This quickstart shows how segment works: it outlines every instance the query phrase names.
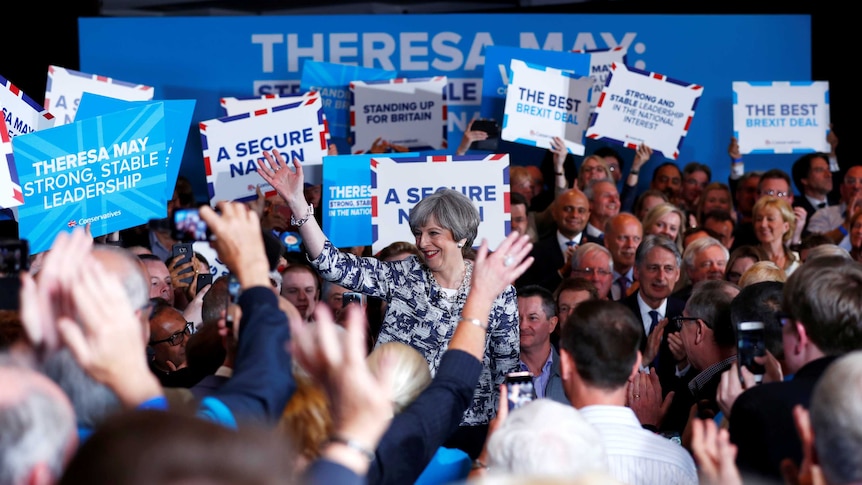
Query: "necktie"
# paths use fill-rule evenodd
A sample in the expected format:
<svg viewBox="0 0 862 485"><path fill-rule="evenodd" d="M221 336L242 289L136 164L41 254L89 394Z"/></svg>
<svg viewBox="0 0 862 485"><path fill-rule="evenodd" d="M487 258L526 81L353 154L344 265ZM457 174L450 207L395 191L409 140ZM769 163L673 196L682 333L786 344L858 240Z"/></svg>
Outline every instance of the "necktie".
<svg viewBox="0 0 862 485"><path fill-rule="evenodd" d="M629 286L629 279L625 275L621 275L616 281L617 284L620 289L620 293L619 294L621 299L627 296L626 294Z"/></svg>
<svg viewBox="0 0 862 485"><path fill-rule="evenodd" d="M576 247L577 245L578 244L574 241L570 240L566 242L567 249L568 248Z"/></svg>
<svg viewBox="0 0 862 485"><path fill-rule="evenodd" d="M647 336L649 336L657 325L659 320L658 316L659 316L658 312L654 310L650 310L649 314L651 318L651 322Z"/></svg>

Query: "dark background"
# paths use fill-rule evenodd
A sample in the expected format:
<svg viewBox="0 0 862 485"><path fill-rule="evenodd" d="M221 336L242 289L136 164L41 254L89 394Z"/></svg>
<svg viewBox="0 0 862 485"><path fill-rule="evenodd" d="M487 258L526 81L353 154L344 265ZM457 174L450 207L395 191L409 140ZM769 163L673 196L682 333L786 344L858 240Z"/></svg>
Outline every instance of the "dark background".
<svg viewBox="0 0 862 485"><path fill-rule="evenodd" d="M551 3L557 0L533 0L508 1L475 0L462 3L422 3L411 1L363 3L334 0L318 0L314 2L261 0L240 1L222 0L218 1L192 0L184 3L176 0L70 0L50 4L25 0L6 0L17 4L1 8L3 52L0 56L0 73L41 104L44 96L48 64L79 70L77 18L103 16L118 13L129 15L215 15L221 13L256 15L262 14L295 15L301 13L325 14L366 13L545 13L694 14L811 14L812 32L812 80L830 81L830 108L834 131L843 140L841 152L850 149L855 138L855 113L859 104L858 97L851 93L856 82L850 77L858 61L851 33L859 29L847 1L842 8L834 0L774 2L753 1L695 2L646 0L634 1L595 0L539 6L528 6L533 3ZM716 66L716 69L733 69L733 66ZM693 58L692 62L710 62Z"/></svg>

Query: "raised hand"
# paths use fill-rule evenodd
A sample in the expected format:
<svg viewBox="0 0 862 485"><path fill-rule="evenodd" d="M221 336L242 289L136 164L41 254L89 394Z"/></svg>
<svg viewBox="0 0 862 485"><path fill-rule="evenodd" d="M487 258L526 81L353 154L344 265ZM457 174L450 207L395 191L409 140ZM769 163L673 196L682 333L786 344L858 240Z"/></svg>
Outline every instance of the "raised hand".
<svg viewBox="0 0 862 485"><path fill-rule="evenodd" d="M297 159L293 160L294 169L292 170L285 158L278 150L274 149L270 152L264 151L264 158L257 161L258 172L265 181L270 184L287 203L294 210L305 206L304 185L304 177L301 165Z"/></svg>
<svg viewBox="0 0 862 485"><path fill-rule="evenodd" d="M631 408L638 418L641 424L659 427L668 411L674 396L674 391L669 392L663 399L661 385L655 368L651 368L649 373L640 371L629 381L628 388L627 406Z"/></svg>
<svg viewBox="0 0 862 485"><path fill-rule="evenodd" d="M719 430L714 421L710 419L704 420L695 418L690 421L691 432L691 450L698 467L700 485L742 485L741 475L735 464L737 447L730 443L729 432L725 429Z"/></svg>

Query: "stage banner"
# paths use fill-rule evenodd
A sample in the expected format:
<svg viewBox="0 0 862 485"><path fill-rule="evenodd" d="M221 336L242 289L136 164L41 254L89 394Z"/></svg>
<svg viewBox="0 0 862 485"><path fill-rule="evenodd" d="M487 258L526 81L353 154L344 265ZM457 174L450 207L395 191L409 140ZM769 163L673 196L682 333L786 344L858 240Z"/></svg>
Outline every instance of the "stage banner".
<svg viewBox="0 0 862 485"><path fill-rule="evenodd" d="M56 120L50 112L42 107L34 100L8 80L0 75L0 107L9 136L11 137L53 127Z"/></svg>
<svg viewBox="0 0 862 485"><path fill-rule="evenodd" d="M510 71L511 61L517 59L532 65L543 66L572 72L580 76L590 75L590 54L581 53L548 51L535 48L522 48L496 45L486 47L485 54L485 68L483 73L481 111L482 117L495 119L502 124L507 96L507 86L511 83L512 75Z"/></svg>
<svg viewBox="0 0 862 485"><path fill-rule="evenodd" d="M172 198L186 145L196 101L192 100L168 100L159 102L165 105L165 121L166 139L168 143L167 155L165 159L166 173L165 195L168 201ZM146 101L126 101L90 93L83 93L76 117L79 120L107 114L150 103Z"/></svg>
<svg viewBox="0 0 862 485"><path fill-rule="evenodd" d="M10 208L20 206L23 202L23 194L19 183L19 179L15 165L10 134L6 127L5 117L0 117L0 208Z"/></svg>
<svg viewBox="0 0 862 485"><path fill-rule="evenodd" d="M830 125L829 85L827 81L777 81L773 82L733 82L733 130L742 154L765 154L822 152L829 153L831 148L826 139Z"/></svg>
<svg viewBox="0 0 862 485"><path fill-rule="evenodd" d="M623 46L618 46L613 48L607 49L577 50L571 51L577 53L585 53L590 55L590 76L594 81L591 104L594 109L609 76L611 71L611 67L614 63L626 65L626 57L627 49Z"/></svg>
<svg viewBox="0 0 862 485"><path fill-rule="evenodd" d="M204 167L207 180L209 201L213 206L219 201L249 201L257 198L256 189L259 184L266 196L274 193L274 189L263 181L257 171L258 160L263 159L263 152L278 149L289 162L295 158L306 166L319 166L327 152L327 135L321 100L318 96L266 109L200 122L200 132L203 149Z"/></svg>
<svg viewBox="0 0 862 485"><path fill-rule="evenodd" d="M376 253L393 242L414 240L409 224L410 210L422 199L442 188L457 190L469 198L477 208L481 220L474 245L478 246L484 237L491 249L495 248L504 240L510 229L509 190L509 154L493 154L486 156L441 156L398 158L392 157L376 157L371 160L372 212L372 251Z"/></svg>
<svg viewBox="0 0 862 485"><path fill-rule="evenodd" d="M450 153L458 146L470 121L481 116L484 72L496 73L495 88L505 87L502 77L510 60L488 61L494 47L508 47L560 53L573 50L588 52L590 75L595 74L596 63L588 51L622 48L627 52L623 64L639 69L664 73L705 86L697 116L710 122L692 124L679 160L708 160L725 151L733 128L730 83L741 80L811 80L811 15L799 14L751 15L631 14L575 14L543 13L368 15L225 16L83 17L78 20L80 70L151 85L161 99L197 99L193 124L223 116L219 100L225 96L300 95L302 74L306 62L323 62L392 71L405 78L446 76L447 122ZM191 135L181 173L192 181L198 199L205 199L207 190L199 138ZM792 164L794 155L765 155L746 160L749 171ZM521 149L525 155L513 160L520 164L540 164L547 151L501 141L501 148ZM713 180L728 179L729 164L713 166ZM654 163L648 164L640 178L640 190L648 187ZM586 139L587 153L607 143ZM502 123L504 91L500 92L498 125ZM529 62L561 69L566 67L514 56ZM619 150L628 163L635 154L630 150Z"/></svg>
<svg viewBox="0 0 862 485"><path fill-rule="evenodd" d="M446 76L412 79L400 78L384 81L352 81L349 86L351 97L350 115L351 131L348 137L353 142L352 149L354 154L368 152L377 139L382 139L392 145L402 147L404 151L437 150L447 148L447 108L445 94L447 82Z"/></svg>
<svg viewBox="0 0 862 485"><path fill-rule="evenodd" d="M324 157L323 165L322 210L323 231L337 248L372 245L371 224L371 159L380 155L368 154L360 155L344 155ZM393 153L385 155L390 158L417 157L419 153Z"/></svg>
<svg viewBox="0 0 862 485"><path fill-rule="evenodd" d="M45 108L56 118L56 126L72 123L75 119L77 109L83 93L88 92L114 98L130 101L148 101L154 98L154 87L119 80L106 76L81 72L53 65L49 66L44 103Z"/></svg>
<svg viewBox="0 0 862 485"><path fill-rule="evenodd" d="M331 138L338 140L339 153L350 153L350 143L348 136L350 129L350 83L356 81L386 81L394 79L398 76L396 71L362 67L358 66L308 60L303 65L300 86L305 91L316 91L320 94L328 121L328 126Z"/></svg>
<svg viewBox="0 0 862 485"><path fill-rule="evenodd" d="M550 148L553 137L561 137L571 154L584 155L583 135L589 120L593 80L590 76L580 76L568 71L533 65L514 58L511 62L511 80L508 86L501 135L502 139L530 146Z"/></svg>
<svg viewBox="0 0 862 485"><path fill-rule="evenodd" d="M165 196L167 144L165 132L165 109L163 103L153 103L12 138L16 166L24 196L24 204L18 207L20 237L29 241L31 253L37 253L48 249L58 233L71 231L75 227L90 224L93 237L147 223L151 218L166 218L167 200Z"/></svg>
<svg viewBox="0 0 862 485"><path fill-rule="evenodd" d="M633 149L644 143L666 158L676 160L679 156L682 143L689 129L694 113L703 90L703 86L680 81L661 74L613 64L609 78L594 112L587 133L588 138L607 141Z"/></svg>

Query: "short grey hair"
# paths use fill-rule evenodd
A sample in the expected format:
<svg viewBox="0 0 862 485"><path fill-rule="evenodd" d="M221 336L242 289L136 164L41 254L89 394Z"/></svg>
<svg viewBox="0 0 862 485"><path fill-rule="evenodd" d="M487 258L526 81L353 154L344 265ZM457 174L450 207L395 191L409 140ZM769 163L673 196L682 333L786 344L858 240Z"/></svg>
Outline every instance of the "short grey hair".
<svg viewBox="0 0 862 485"><path fill-rule="evenodd" d="M613 255L606 247L596 243L588 242L579 245L572 255L571 260L571 266L574 270L578 268L582 259L596 252L604 253L608 257L609 265L609 270L613 272Z"/></svg>
<svg viewBox="0 0 862 485"><path fill-rule="evenodd" d="M93 245L93 254L101 261L104 256L100 256L100 253L115 257L120 261L121 267L118 272L118 276L128 299L133 309L139 309L149 305L149 277L145 274L139 258L126 248L109 245Z"/></svg>
<svg viewBox="0 0 862 485"><path fill-rule="evenodd" d="M489 473L499 472L506 475L563 477L570 479L590 473L608 471L608 459L601 437L597 430L584 419L576 408L547 399L538 399L510 412L499 428L488 438Z"/></svg>
<svg viewBox="0 0 862 485"><path fill-rule="evenodd" d="M676 260L677 268L681 267L682 259L680 252L675 242L662 235L650 234L645 236L636 251L635 261L635 265L640 268L645 261L648 254L655 248L662 248L672 253Z"/></svg>
<svg viewBox="0 0 862 485"><path fill-rule="evenodd" d="M584 188L583 192L589 201L592 201L594 194L596 185L603 183L607 183L613 185L616 189L616 184L613 179L609 178L603 178L601 179L594 179Z"/></svg>
<svg viewBox="0 0 862 485"><path fill-rule="evenodd" d="M685 270L688 271L693 270L694 260L697 254L713 246L721 248L727 261L729 258L729 251L722 243L713 237L708 236L706 237L698 238L687 246L683 254L683 262Z"/></svg>
<svg viewBox="0 0 862 485"><path fill-rule="evenodd" d="M14 373L21 383L16 386L21 388L19 399L9 398L0 401L0 484L21 483L30 471L36 464L46 463L54 479L58 481L62 474L67 448L76 431L73 413L66 403L37 386L25 382L30 379L27 375L36 372L22 367L13 369L1 364L7 374Z"/></svg>
<svg viewBox="0 0 862 485"><path fill-rule="evenodd" d="M814 435L814 445L827 483L835 484L859 483L862 479L862 462L859 458L862 453L862 402L859 398L862 387L862 351L852 351L830 365L814 388L810 406L810 420Z"/></svg>
<svg viewBox="0 0 862 485"><path fill-rule="evenodd" d="M479 212L471 201L461 193L452 189L442 189L422 199L410 212L409 225L414 235L418 233L422 227L429 223L431 217L435 218L440 226L451 231L455 241L466 240L462 252L470 249L477 235L480 221Z"/></svg>

